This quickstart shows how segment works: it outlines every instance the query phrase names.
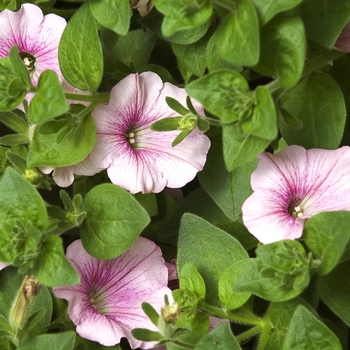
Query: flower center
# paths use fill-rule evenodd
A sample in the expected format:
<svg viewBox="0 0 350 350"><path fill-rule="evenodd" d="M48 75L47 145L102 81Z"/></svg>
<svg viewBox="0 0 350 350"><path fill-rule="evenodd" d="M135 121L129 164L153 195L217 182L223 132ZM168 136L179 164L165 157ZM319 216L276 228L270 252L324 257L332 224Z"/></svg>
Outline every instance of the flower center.
<svg viewBox="0 0 350 350"><path fill-rule="evenodd" d="M136 151L137 150L145 149L147 145L147 137L146 135L150 132L151 132L149 125L145 125L136 127L133 124L125 133L125 137L129 144L132 149Z"/></svg>
<svg viewBox="0 0 350 350"><path fill-rule="evenodd" d="M32 72L35 68L35 60L34 56L33 56L26 52L19 52L19 55L23 62L29 72Z"/></svg>
<svg viewBox="0 0 350 350"><path fill-rule="evenodd" d="M294 210L292 212L292 216L296 218L299 218L303 216L303 212L299 204L298 206L294 207Z"/></svg>
<svg viewBox="0 0 350 350"><path fill-rule="evenodd" d="M88 293L89 301L91 305L96 311L97 312L101 314L108 314L109 312L108 308L106 304L106 300L105 295L103 289L93 286L92 286L89 291Z"/></svg>

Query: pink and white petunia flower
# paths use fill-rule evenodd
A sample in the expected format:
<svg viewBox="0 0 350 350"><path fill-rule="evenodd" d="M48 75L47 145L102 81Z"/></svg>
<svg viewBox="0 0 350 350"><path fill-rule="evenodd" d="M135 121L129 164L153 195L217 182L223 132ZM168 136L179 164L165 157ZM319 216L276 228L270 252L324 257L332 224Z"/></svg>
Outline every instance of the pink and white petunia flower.
<svg viewBox="0 0 350 350"><path fill-rule="evenodd" d="M58 48L60 39L66 25L66 20L63 18L54 14L49 14L44 16L40 8L35 5L26 3L22 5L18 12L14 12L6 9L0 13L0 58L8 56L10 50L14 45L18 45L19 53L29 72L32 84L37 85L40 74L45 70L50 69L56 72L61 80L62 76L59 66L58 59Z"/></svg>
<svg viewBox="0 0 350 350"><path fill-rule="evenodd" d="M251 175L251 185L254 192L245 202L242 208L243 222L250 232L262 243L270 243L285 239L296 239L301 237L304 225L307 219L318 213L329 211L350 210L350 147L346 146L336 150L312 149L306 150L300 146L293 145L286 148L277 154L263 153L259 156L259 162L256 170Z"/></svg>
<svg viewBox="0 0 350 350"><path fill-rule="evenodd" d="M180 188L193 179L198 171L202 170L210 144L209 138L197 128L176 147L170 146L181 130L162 132L151 131L150 127L153 123L161 119L176 116L175 112L168 106L165 100L166 96L170 96L185 105L187 95L185 90L168 83L163 83L159 76L152 72L145 72L141 74L131 74L118 83L111 91L109 104L97 107L93 112L97 133L96 143L89 157L92 163L97 167L107 169L108 175L112 182L134 193L140 192L145 193L157 193L163 190L165 186L172 188ZM203 112L203 108L198 102L192 101L199 114Z"/></svg>
<svg viewBox="0 0 350 350"><path fill-rule="evenodd" d="M120 342L122 337L126 337L133 349L138 348L148 349L153 347L155 343L143 342L134 338L130 332L135 328L144 328L156 331L158 330L144 313L141 307L142 302L148 302L159 312L164 303L164 296L168 295L169 300L172 301L171 290L167 287L168 279L168 271L159 247L153 242L145 238L139 237L133 246L127 251L118 257L110 260L99 260L88 255L84 249L80 240L74 241L67 249L67 258L73 265L80 275L81 283L75 286L54 287L53 291L56 297L66 299L69 303L69 314L72 320L76 325L76 331L82 337L99 343L106 346L112 346Z"/></svg>

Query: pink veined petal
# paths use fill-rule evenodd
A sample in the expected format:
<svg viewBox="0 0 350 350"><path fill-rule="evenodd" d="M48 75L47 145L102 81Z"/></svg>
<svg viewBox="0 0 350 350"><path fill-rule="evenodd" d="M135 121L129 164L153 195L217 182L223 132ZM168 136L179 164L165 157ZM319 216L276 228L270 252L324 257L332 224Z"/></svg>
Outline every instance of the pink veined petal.
<svg viewBox="0 0 350 350"><path fill-rule="evenodd" d="M202 170L205 163L207 150L210 148L210 142L208 138L203 136L198 130L194 130L188 137L175 147L171 147L171 144L178 132L172 132L162 133L152 132L153 139L154 144L159 140L158 145L148 144L149 149L134 151L130 149L128 145L124 145L118 149L118 147L106 146L109 138L103 137L106 141L98 142L94 153L95 161L98 161L97 156L104 160L103 155L109 150L110 157L114 160L107 170L109 176L112 182L128 190L132 193L142 192L147 193L152 192L157 193L163 190L165 186L172 188L178 188L183 186L194 178L198 171ZM105 149L98 153L100 145Z"/></svg>
<svg viewBox="0 0 350 350"><path fill-rule="evenodd" d="M131 330L137 327L157 330L141 309L141 304L144 300L149 303L159 312L161 307L164 303L164 297L166 293L172 302L171 291L167 287L168 273L159 248L151 241L140 236L133 246L127 251L115 259L102 261L89 256L83 248L80 240L73 242L67 249L67 257L79 273L81 277L81 282L78 286L54 287L53 291L56 296L68 300L70 317L77 326L77 332L85 338L99 342L104 345L113 345L119 343L121 337L127 337L133 348L139 347L146 348L153 347L152 343L144 343L132 337ZM98 291L102 291L104 299L104 309L109 310L102 315L97 312L90 303L88 294L91 289Z"/></svg>
<svg viewBox="0 0 350 350"><path fill-rule="evenodd" d="M345 210L350 210L350 147L345 147L335 150L312 149L306 150L300 146L289 146L277 154L262 153L259 157L259 163L251 178L251 184L254 192L242 206L243 220L249 231L263 243L269 243L283 239L295 239L301 236L305 220L318 213L326 211ZM302 212L299 218L295 219L289 212L299 205Z"/></svg>
<svg viewBox="0 0 350 350"><path fill-rule="evenodd" d="M35 57L35 70L31 74L31 78L34 84L36 84L41 73L47 69L52 69L62 78L58 62L58 47L60 39L66 25L65 19L56 15L52 14L44 16L40 8L32 4L23 4L18 12L13 12L6 9L0 13L0 23L1 27L0 38L0 57L7 56L12 46L17 44L19 51L26 52Z"/></svg>

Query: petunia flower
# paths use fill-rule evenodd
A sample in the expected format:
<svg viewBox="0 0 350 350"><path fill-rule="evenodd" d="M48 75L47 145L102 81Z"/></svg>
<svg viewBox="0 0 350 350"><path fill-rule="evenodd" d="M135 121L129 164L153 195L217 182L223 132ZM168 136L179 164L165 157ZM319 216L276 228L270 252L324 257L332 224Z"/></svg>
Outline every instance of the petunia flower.
<svg viewBox="0 0 350 350"><path fill-rule="evenodd" d="M8 56L10 50L14 45L18 45L19 53L29 72L32 84L37 85L40 74L45 70L50 69L56 72L61 80L62 77L58 61L58 47L60 39L66 25L66 20L63 18L54 14L49 14L44 16L40 8L35 5L26 3L22 5L18 12L14 12L6 9L0 13L0 58Z"/></svg>
<svg viewBox="0 0 350 350"><path fill-rule="evenodd" d="M346 146L336 150L311 149L307 150L300 146L293 145L286 148L277 154L263 153L259 156L259 162L256 170L251 175L251 185L254 192L245 202L242 208L243 222L250 232L261 242L266 244L285 239L296 239L301 237L304 225L307 219L318 213L329 211L350 210L350 148Z"/></svg>
<svg viewBox="0 0 350 350"><path fill-rule="evenodd" d="M198 171L202 170L206 160L206 155L210 146L210 141L197 127L181 143L172 148L171 144L181 131L177 130L164 132L151 131L150 127L153 123L161 119L176 116L175 112L168 106L165 100L166 96L170 96L185 105L187 95L184 89L175 86L169 83L163 83L159 76L152 72L145 72L141 74L131 74L118 83L111 91L109 104L97 107L92 114L95 121L97 136L95 145L89 156L90 160L96 167L105 168L112 183L116 184L134 193L140 192L147 193L153 192L157 193L163 190L165 186L172 188L180 188L193 179ZM203 113L203 107L193 100L194 106L199 113Z"/></svg>
<svg viewBox="0 0 350 350"><path fill-rule="evenodd" d="M145 238L139 237L133 246L127 251L115 259L107 260L99 260L88 255L84 249L80 240L74 241L67 249L67 257L79 273L81 279L80 284L74 286L54 287L53 291L56 297L66 299L69 303L69 314L72 320L76 325L76 331L82 337L99 343L106 346L112 346L120 342L122 337L126 337L133 349L139 347L145 349L152 348L155 342L145 343L136 339L131 334L131 330L135 328L144 328L157 331L157 329L142 310L141 305L144 301L150 303L159 313L166 293L171 301L171 290L167 287L168 279L168 272L160 248L151 241Z"/></svg>

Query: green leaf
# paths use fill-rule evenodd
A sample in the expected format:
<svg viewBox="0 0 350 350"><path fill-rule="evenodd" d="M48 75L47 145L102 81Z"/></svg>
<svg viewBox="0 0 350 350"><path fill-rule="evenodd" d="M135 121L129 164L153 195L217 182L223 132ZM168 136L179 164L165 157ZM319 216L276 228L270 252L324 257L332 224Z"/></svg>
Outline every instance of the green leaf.
<svg viewBox="0 0 350 350"><path fill-rule="evenodd" d="M291 320L295 310L300 304L311 310L313 308L302 299L298 297L287 301L279 302L271 302L268 312L269 319L274 331L272 333L269 338L265 348L271 350L281 350L284 342L285 337L288 331Z"/></svg>
<svg viewBox="0 0 350 350"><path fill-rule="evenodd" d="M242 71L242 67L240 66L236 66L228 62L222 58L218 52L216 45L216 32L214 32L214 33L208 42L206 49L206 63L209 71L212 72L217 70L228 69L234 70L238 72Z"/></svg>
<svg viewBox="0 0 350 350"><path fill-rule="evenodd" d="M350 280L348 276L350 267L350 260L348 260L344 263L340 264L334 269L326 276L320 278L320 295L323 302L343 321L350 327L350 301L349 297L350 293Z"/></svg>
<svg viewBox="0 0 350 350"><path fill-rule="evenodd" d="M257 165L257 159L253 160L230 172L228 172L223 159L222 144L220 137L211 138L211 147L208 154L206 163L203 169L198 175L200 183L204 189L227 216L232 220L236 220L241 212L242 205L246 199L250 196L252 192L250 184L250 176Z"/></svg>
<svg viewBox="0 0 350 350"><path fill-rule="evenodd" d="M29 137L27 133L25 134L11 134L0 137L0 144L6 146L11 146L21 144L25 144L29 143Z"/></svg>
<svg viewBox="0 0 350 350"><path fill-rule="evenodd" d="M76 334L75 331L67 331L62 333L50 334L43 334L33 338L29 339L18 346L16 350L34 350L44 349L67 350L73 350L74 346L75 338Z"/></svg>
<svg viewBox="0 0 350 350"><path fill-rule="evenodd" d="M350 236L349 228L350 222L350 212L346 211L341 211L337 212L326 212L315 215L307 221L304 230L304 238L306 244L313 254L314 254L322 261L317 271L322 275L326 275L334 269L341 257Z"/></svg>
<svg viewBox="0 0 350 350"><path fill-rule="evenodd" d="M350 3L346 0L340 0L336 1L330 0L304 0L300 8L300 12L305 26L307 37L326 48L331 49L336 40L350 19Z"/></svg>
<svg viewBox="0 0 350 350"><path fill-rule="evenodd" d="M132 246L142 231L149 223L150 219L146 211L129 192L115 185L109 184L102 184L95 187L86 195L85 199L86 221L82 227L81 236L82 242L84 247L89 254L99 259L111 259L120 255Z"/></svg>
<svg viewBox="0 0 350 350"><path fill-rule="evenodd" d="M208 21L201 25L197 27L189 29L183 30L178 31L172 35L165 38L162 33L162 25L164 17L160 12L154 10L149 13L145 17L138 19L138 22L145 27L146 27L159 37L167 41L172 43L185 44L190 44L195 42L205 35L211 23Z"/></svg>
<svg viewBox="0 0 350 350"><path fill-rule="evenodd" d="M158 214L157 200L155 194L151 193L147 194L138 193L134 194L134 198L142 205L147 212L149 216L154 216Z"/></svg>
<svg viewBox="0 0 350 350"><path fill-rule="evenodd" d="M180 206L174 210L173 215L168 220L158 235L158 239L163 242L177 246L178 237L181 218L184 213L191 213L201 217L215 226L226 232L239 240L239 241L246 250L256 247L258 242L256 238L248 232L245 226L239 221L231 221L217 205L211 197L204 191L202 187L199 187L188 195Z"/></svg>
<svg viewBox="0 0 350 350"><path fill-rule="evenodd" d="M205 284L203 279L196 267L196 266L191 263L186 263L182 268L179 275L180 283L180 288L182 289L186 289L194 293L195 293L198 298L204 299L206 292Z"/></svg>
<svg viewBox="0 0 350 350"><path fill-rule="evenodd" d="M40 76L38 84L38 90L36 94L33 98L29 106L28 114L27 116L29 121L33 124L38 124L47 120L49 120L62 114L68 111L69 109L61 83L58 78L57 74L53 71L49 70L45 70Z"/></svg>
<svg viewBox="0 0 350 350"><path fill-rule="evenodd" d="M62 35L59 46L58 55L61 71L65 79L73 86L82 90L86 90L93 92L97 89L102 79L103 67L103 62L102 49L97 30L96 22L90 11L88 4L84 4L73 16L68 23Z"/></svg>
<svg viewBox="0 0 350 350"><path fill-rule="evenodd" d="M245 291L253 293L267 300L276 301L282 301L291 299L300 294L306 288L309 283L310 278L309 267L309 258L306 257L305 250L298 241L285 240L269 244L259 246L257 250L257 259L250 259L250 265L242 275L238 278L234 287L234 291Z"/></svg>
<svg viewBox="0 0 350 350"><path fill-rule="evenodd" d="M237 66L251 66L257 64L259 57L259 20L254 5L248 0L238 0L235 2L236 10L225 17L217 29L216 40L216 46L221 56L230 63Z"/></svg>
<svg viewBox="0 0 350 350"><path fill-rule="evenodd" d="M263 86L258 86L255 91L256 103L250 116L242 122L242 128L244 132L263 139L272 140L276 138L278 133L277 118L274 101L268 89Z"/></svg>
<svg viewBox="0 0 350 350"><path fill-rule="evenodd" d="M71 115L69 111L66 115L45 122L39 125L35 128L33 138L29 146L28 163L28 167L41 166L49 166L58 167L74 165L83 160L90 152L94 145L96 136L95 125L92 116L88 115L81 119L77 119L79 113ZM70 105L73 106L79 106L78 110L84 109L83 105Z"/></svg>
<svg viewBox="0 0 350 350"><path fill-rule="evenodd" d="M0 121L10 128L18 133L23 134L27 134L29 126L27 122L22 118L18 116L18 115L11 111L6 111L8 112L0 112Z"/></svg>
<svg viewBox="0 0 350 350"><path fill-rule="evenodd" d="M180 126L180 124L183 119L183 117L171 117L169 118L165 118L157 121L150 126L150 129L156 131L160 132L167 131L177 130Z"/></svg>
<svg viewBox="0 0 350 350"><path fill-rule="evenodd" d="M346 112L343 94L339 86L329 75L322 72L317 72L310 75L306 78L292 90L286 92L281 96L280 101L282 108L286 110L292 115L302 121L303 125L302 129L296 130L281 122L280 129L283 137L288 144L299 144L307 149L312 148L317 148L334 149L338 147L342 138L344 129Z"/></svg>
<svg viewBox="0 0 350 350"><path fill-rule="evenodd" d="M187 137L192 131L193 130L185 130L183 131L179 134L178 135L172 143L172 147L175 147L177 145Z"/></svg>
<svg viewBox="0 0 350 350"><path fill-rule="evenodd" d="M24 98L26 94L31 88L31 84L29 78L28 72L19 56L17 44L10 51L9 56L0 59L0 111L8 111L14 109L20 105Z"/></svg>
<svg viewBox="0 0 350 350"><path fill-rule="evenodd" d="M0 229L3 233L4 227L1 225L7 220L13 219L25 222L31 221L37 228L42 229L46 227L48 219L44 202L37 190L22 176L18 172L11 168L7 167L4 174L1 179L0 184Z"/></svg>
<svg viewBox="0 0 350 350"><path fill-rule="evenodd" d="M222 134L223 142L223 151L225 163L228 171L231 171L245 164L254 160L260 153L264 151L271 141L261 138L257 137L253 135L245 134L242 130L241 126L237 123L238 124L226 125L223 128Z"/></svg>
<svg viewBox="0 0 350 350"><path fill-rule="evenodd" d="M281 85L286 88L291 88L297 83L301 76L304 66L306 50L306 42L303 23L299 17L289 17L285 16L275 18L262 28L261 33L261 54L259 62L253 69L263 74L277 78Z"/></svg>
<svg viewBox="0 0 350 350"><path fill-rule="evenodd" d="M180 65L181 65L200 78L204 74L206 67L206 48L208 40L208 36L204 36L198 41L192 44L184 45L182 44L172 43L172 48L175 54Z"/></svg>
<svg viewBox="0 0 350 350"><path fill-rule="evenodd" d="M232 289L238 277L244 273L246 269L250 264L250 260L246 259L237 261L225 270L220 277L218 286L219 290L219 297L222 304L223 308L227 310L231 310L236 309L244 305L251 295L251 293L247 292L236 292Z"/></svg>
<svg viewBox="0 0 350 350"><path fill-rule="evenodd" d="M231 70L221 70L206 75L190 83L185 87L188 94L197 100L211 113L221 118L222 123L231 123L241 119L244 114L247 110L246 106L251 99L246 93L249 91L248 83L241 74Z"/></svg>
<svg viewBox="0 0 350 350"><path fill-rule="evenodd" d="M201 218L187 213L182 216L180 227L178 247L178 255L177 264L180 271L186 263L190 263L194 264L205 281L206 289L206 300L211 303L220 305L218 298L218 285L219 279L222 273L228 266L236 261L248 258L247 253L236 239Z"/></svg>
<svg viewBox="0 0 350 350"><path fill-rule="evenodd" d="M57 236L48 236L42 243L39 254L33 266L33 274L40 283L47 286L55 286L74 285L79 283L80 279L79 275L66 258L63 250L62 239Z"/></svg>
<svg viewBox="0 0 350 350"><path fill-rule="evenodd" d="M297 307L294 313L283 345L283 350L290 350L294 349L307 350L311 349L334 350L341 350L342 348L338 338L320 321L309 311L303 306L301 305Z"/></svg>
<svg viewBox="0 0 350 350"><path fill-rule="evenodd" d="M149 60L152 51L156 42L157 37L150 30L138 29L129 32L124 36L120 37L114 47L105 59L106 65L106 69L113 72L115 71L115 67L117 60L123 63L128 67L132 64L135 69L139 69L143 65L147 64Z"/></svg>
<svg viewBox="0 0 350 350"><path fill-rule="evenodd" d="M277 14L291 9L295 7L300 4L303 0L254 0L254 4L257 10L261 24L262 25L266 24L271 19Z"/></svg>
<svg viewBox="0 0 350 350"><path fill-rule="evenodd" d="M212 14L213 7L207 0L203 0L195 2L190 2L187 0L179 0L175 2L170 2L167 0L154 0L155 6L160 13L166 14L162 26L162 32L165 37L168 37L179 31L197 27L203 24L209 20Z"/></svg>
<svg viewBox="0 0 350 350"><path fill-rule="evenodd" d="M138 328L134 328L131 332L132 335L137 339L147 342L154 341L158 341L162 339L163 337L159 332L151 331L147 329Z"/></svg>
<svg viewBox="0 0 350 350"><path fill-rule="evenodd" d="M102 1L98 0L89 0L90 9L93 15L99 23L121 35L126 35L129 29L130 19L131 13L129 0L107 0Z"/></svg>
<svg viewBox="0 0 350 350"><path fill-rule="evenodd" d="M200 340L194 349L197 350L229 350L227 349L234 350L240 350L241 348L238 342L232 333L229 323L224 321L222 322L203 338Z"/></svg>
<svg viewBox="0 0 350 350"><path fill-rule="evenodd" d="M159 315L155 309L154 310L153 306L145 302L143 302L142 305L142 309L152 322L155 326L158 326L159 319Z"/></svg>

